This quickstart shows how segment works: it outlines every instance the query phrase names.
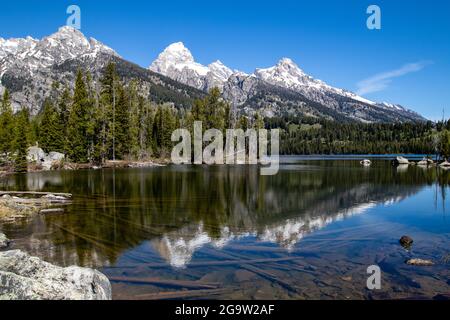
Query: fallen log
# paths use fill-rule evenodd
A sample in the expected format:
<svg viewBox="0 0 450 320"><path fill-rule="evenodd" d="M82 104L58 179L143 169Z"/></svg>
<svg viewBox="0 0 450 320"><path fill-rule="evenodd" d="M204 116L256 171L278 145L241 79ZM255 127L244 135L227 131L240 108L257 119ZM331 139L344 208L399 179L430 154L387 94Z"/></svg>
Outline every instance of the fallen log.
<svg viewBox="0 0 450 320"><path fill-rule="evenodd" d="M197 281L179 280L166 279L152 278L144 278L122 277L109 277L109 280L113 282L124 282L142 284L149 284L157 286L170 287L180 288L195 289L215 289L219 288L220 284L216 283L202 283Z"/></svg>
<svg viewBox="0 0 450 320"><path fill-rule="evenodd" d="M294 293L298 293L298 289L294 287L290 284L282 279L281 279L276 275L270 272L257 267L247 262L247 263L240 265L240 268L251 272L263 278L272 282L276 283L285 289ZM228 259L242 259L242 257L238 255L232 254L225 252L216 252L209 249L204 249L212 255L223 258Z"/></svg>
<svg viewBox="0 0 450 320"><path fill-rule="evenodd" d="M54 223L52 223L52 224L65 232L81 239L105 251L105 252L109 252L115 254L117 253L114 249L107 245L105 245L100 242L96 239L94 239L90 236L83 234L77 232L64 227L58 224Z"/></svg>
<svg viewBox="0 0 450 320"><path fill-rule="evenodd" d="M219 260L207 261L191 262L186 266L190 268L199 267L222 266L234 265L249 264L258 264L272 262L278 262L299 260L304 259L301 257L284 257L280 258L272 258L252 259L230 260ZM154 268L166 268L170 266L169 264L164 262L160 263L154 262L156 263L148 263L128 265L106 266L102 268L106 269L110 269L133 268L139 267Z"/></svg>
<svg viewBox="0 0 450 320"><path fill-rule="evenodd" d="M50 195L66 197L68 198L72 197L72 194L68 193L62 193L44 192L24 191L0 191L0 196L7 195L35 195L46 196Z"/></svg>
<svg viewBox="0 0 450 320"><path fill-rule="evenodd" d="M176 291L164 292L145 294L140 294L132 297L136 299L149 300L175 299L193 298L209 296L217 295L225 293L231 291L228 289L207 289L205 290L194 290Z"/></svg>

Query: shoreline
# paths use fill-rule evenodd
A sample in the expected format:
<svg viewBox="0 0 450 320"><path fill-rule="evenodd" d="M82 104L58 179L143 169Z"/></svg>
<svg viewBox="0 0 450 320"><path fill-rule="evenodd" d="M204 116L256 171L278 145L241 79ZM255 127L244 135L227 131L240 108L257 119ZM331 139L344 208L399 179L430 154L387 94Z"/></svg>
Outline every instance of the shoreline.
<svg viewBox="0 0 450 320"><path fill-rule="evenodd" d="M33 163L29 164L27 173L43 172L48 171L73 170L94 170L116 168L139 168L154 167L165 166L171 163L170 159L166 158L159 158L146 161L112 160L107 160L104 164L100 165L89 163L78 163L66 162L60 163L54 162L51 169L46 169L39 165ZM10 166L5 169L5 167L0 169L0 179L2 178L16 173Z"/></svg>

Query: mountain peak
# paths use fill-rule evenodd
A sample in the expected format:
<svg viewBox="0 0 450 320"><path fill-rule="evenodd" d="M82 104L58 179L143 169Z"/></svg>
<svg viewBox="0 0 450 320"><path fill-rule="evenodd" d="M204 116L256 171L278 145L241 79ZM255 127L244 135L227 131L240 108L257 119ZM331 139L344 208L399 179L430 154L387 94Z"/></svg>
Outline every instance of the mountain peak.
<svg viewBox="0 0 450 320"><path fill-rule="evenodd" d="M194 58L190 51L185 47L183 42L177 42L171 44L167 47L160 53L155 61L150 65L149 69L162 74L168 74L169 70L174 68L181 71L186 65L195 65L199 72L203 73L208 72L199 65L195 63Z"/></svg>
<svg viewBox="0 0 450 320"><path fill-rule="evenodd" d="M77 29L70 26L63 26L58 29L58 31L47 37L45 38L62 39L66 39L70 38L71 39L75 38L87 40L83 33Z"/></svg>
<svg viewBox="0 0 450 320"><path fill-rule="evenodd" d="M219 60L217 60L213 62L209 65L211 65L226 66Z"/></svg>
<svg viewBox="0 0 450 320"><path fill-rule="evenodd" d="M160 57L167 58L171 58L175 59L176 62L194 62L194 59L190 50L186 48L183 42L177 42L169 45L160 55Z"/></svg>
<svg viewBox="0 0 450 320"><path fill-rule="evenodd" d="M233 74L233 71L225 65L219 60L217 60L209 65L208 67L211 73L213 73L219 81L219 82L223 82L227 81L229 77Z"/></svg>
<svg viewBox="0 0 450 320"><path fill-rule="evenodd" d="M185 46L183 42L180 41L178 42L173 43L168 46L167 46L165 50L174 51L181 51L188 50Z"/></svg>
<svg viewBox="0 0 450 320"><path fill-rule="evenodd" d="M289 58L285 57L284 57L279 60L278 65L288 65L297 66L293 60Z"/></svg>
<svg viewBox="0 0 450 320"><path fill-rule="evenodd" d="M90 46L89 42L82 32L72 27L68 26L64 26L59 28L57 32L50 35L44 38L40 42L40 46L43 47L48 47L48 48L64 46L77 48L79 50L89 50Z"/></svg>
<svg viewBox="0 0 450 320"><path fill-rule="evenodd" d="M282 58L275 66L267 68L261 69L256 69L254 73L255 76L263 80L272 84L280 85L289 88L308 85L312 83L312 78L303 72L293 60L289 58Z"/></svg>
<svg viewBox="0 0 450 320"><path fill-rule="evenodd" d="M292 59L284 57L285 58L280 59L276 66L274 66L278 69L281 69L289 72L292 73L300 75L304 75L305 74L303 71Z"/></svg>
<svg viewBox="0 0 450 320"><path fill-rule="evenodd" d="M63 25L65 26L62 26L58 28L58 32L56 33L72 33L76 32L81 33L79 30L73 27L67 25Z"/></svg>

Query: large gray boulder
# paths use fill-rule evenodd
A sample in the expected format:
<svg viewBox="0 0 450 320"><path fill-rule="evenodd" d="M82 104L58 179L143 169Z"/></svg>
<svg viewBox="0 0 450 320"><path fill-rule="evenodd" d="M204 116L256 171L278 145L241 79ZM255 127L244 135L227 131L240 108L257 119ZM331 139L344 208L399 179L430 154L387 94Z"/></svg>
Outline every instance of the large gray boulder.
<svg viewBox="0 0 450 320"><path fill-rule="evenodd" d="M48 156L45 159L49 161L60 161L64 160L65 156L63 153L55 152L49 152Z"/></svg>
<svg viewBox="0 0 450 320"><path fill-rule="evenodd" d="M12 251L0 252L0 300L107 300L111 300L111 286L109 281L106 276L96 270L74 266L65 268L56 266L43 261L36 257L32 257L20 250L10 250Z"/></svg>
<svg viewBox="0 0 450 320"><path fill-rule="evenodd" d="M408 164L410 163L409 160L401 156L397 156L395 160L394 161L396 164L401 165Z"/></svg>
<svg viewBox="0 0 450 320"><path fill-rule="evenodd" d="M35 146L28 148L27 158L28 162L33 162L39 165L41 165L43 170L51 170L54 164L57 163L61 162L65 158L64 154L57 152L51 152L47 155L42 149L36 146Z"/></svg>
<svg viewBox="0 0 450 320"><path fill-rule="evenodd" d="M64 158L65 157L64 154L57 152L49 152L49 154L48 155L44 157L43 161L41 164L43 169L46 170L51 170L54 164L56 163L60 163Z"/></svg>
<svg viewBox="0 0 450 320"><path fill-rule="evenodd" d="M36 146L33 146L29 148L27 154L27 161L29 162L33 162L40 163L44 161L45 155L46 157L44 150Z"/></svg>

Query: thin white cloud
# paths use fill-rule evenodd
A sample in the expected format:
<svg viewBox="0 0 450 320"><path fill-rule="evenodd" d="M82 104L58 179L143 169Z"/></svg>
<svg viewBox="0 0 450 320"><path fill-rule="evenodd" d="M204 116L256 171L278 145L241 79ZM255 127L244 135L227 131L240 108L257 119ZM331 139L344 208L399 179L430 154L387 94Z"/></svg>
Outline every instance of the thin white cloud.
<svg viewBox="0 0 450 320"><path fill-rule="evenodd" d="M421 70L428 65L432 63L431 61L420 61L418 62L406 64L401 67L397 69L377 74L369 78L363 80L357 83L357 94L360 95L381 91L387 88L390 83L396 78L406 75L410 73L417 72Z"/></svg>

